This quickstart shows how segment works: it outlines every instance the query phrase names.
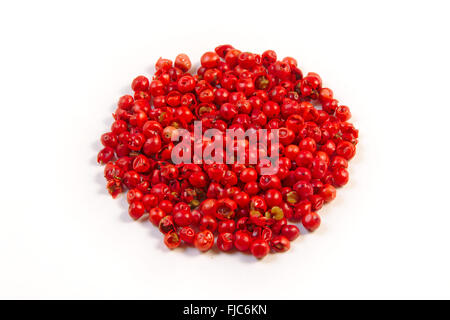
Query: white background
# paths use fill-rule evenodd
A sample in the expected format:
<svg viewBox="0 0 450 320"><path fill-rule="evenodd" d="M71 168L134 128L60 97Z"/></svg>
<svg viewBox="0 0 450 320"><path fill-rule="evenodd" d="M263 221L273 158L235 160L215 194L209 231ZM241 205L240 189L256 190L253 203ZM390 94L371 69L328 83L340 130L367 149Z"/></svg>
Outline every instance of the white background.
<svg viewBox="0 0 450 320"><path fill-rule="evenodd" d="M450 298L450 212L447 201L449 193L449 33L448 2L444 1L209 1L4 1L0 6L0 91L1 182L0 187L0 298L231 298L276 299L287 298ZM112 121L111 115L118 97L129 92L131 80L138 74L151 75L154 62L161 56L173 59L180 52L187 53L196 62L202 53L227 42L242 50L258 52L274 48L280 57L291 55L297 59L302 70L318 72L340 101L351 108L354 123L360 130L360 144L350 169L351 181L322 212L323 223L320 229L297 240L288 253L269 256L261 262L241 254L201 254L192 249L167 250L158 231L148 223L129 221L124 196L114 202L106 192L102 168L95 163L101 133L107 131Z"/></svg>

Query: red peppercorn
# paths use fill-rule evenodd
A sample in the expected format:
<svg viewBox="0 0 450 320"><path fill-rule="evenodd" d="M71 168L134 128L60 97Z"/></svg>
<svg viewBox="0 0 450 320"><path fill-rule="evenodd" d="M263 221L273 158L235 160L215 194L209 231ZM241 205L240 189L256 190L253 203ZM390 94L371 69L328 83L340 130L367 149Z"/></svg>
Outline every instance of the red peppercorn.
<svg viewBox="0 0 450 320"><path fill-rule="evenodd" d="M110 179L112 180L108 180L107 183L106 187L108 191L113 198L116 198L123 190L122 184L120 180L116 179Z"/></svg>
<svg viewBox="0 0 450 320"><path fill-rule="evenodd" d="M144 91L144 92L149 90L149 80L144 76L137 76L133 81L131 86L133 91Z"/></svg>
<svg viewBox="0 0 450 320"><path fill-rule="evenodd" d="M149 156L154 154L160 151L162 143L161 140L160 136L157 134L153 134L152 136L147 139L143 145L143 153Z"/></svg>
<svg viewBox="0 0 450 320"><path fill-rule="evenodd" d="M143 197L143 193L140 190L136 189L130 189L127 194L127 202L130 204L135 201L142 201L144 196ZM145 206L144 207L145 209Z"/></svg>
<svg viewBox="0 0 450 320"><path fill-rule="evenodd" d="M348 183L349 178L349 175L347 170L343 168L342 168L334 171L332 175L333 179L333 182L334 186L339 187L341 187Z"/></svg>
<svg viewBox="0 0 450 320"><path fill-rule="evenodd" d="M319 194L323 199L325 202L329 202L335 199L336 195L336 190L333 186L329 184L325 184L321 189Z"/></svg>
<svg viewBox="0 0 450 320"><path fill-rule="evenodd" d="M143 203L140 201L136 200L131 203L129 207L129 215L135 220L136 220L142 217L145 212L145 209Z"/></svg>
<svg viewBox="0 0 450 320"><path fill-rule="evenodd" d="M208 180L206 173L202 172L194 172L189 178L189 182L195 187L202 188L207 186Z"/></svg>
<svg viewBox="0 0 450 320"><path fill-rule="evenodd" d="M313 211L317 211L321 209L324 203L324 200L322 196L317 194L314 194L308 198L311 204L312 208Z"/></svg>
<svg viewBox="0 0 450 320"><path fill-rule="evenodd" d="M276 236L273 238L272 239L270 245L272 249L276 252L284 252L289 250L290 248L290 242L286 237L281 235L282 236Z"/></svg>
<svg viewBox="0 0 450 320"><path fill-rule="evenodd" d="M190 60L188 56L185 54L179 54L175 59L174 63L175 67L180 69L182 72L186 72L190 69L192 65Z"/></svg>
<svg viewBox="0 0 450 320"><path fill-rule="evenodd" d="M355 154L355 147L352 143L347 141L342 141L344 142L339 143L336 149L336 154L340 156L341 156L347 160L350 160Z"/></svg>
<svg viewBox="0 0 450 320"><path fill-rule="evenodd" d="M250 203L250 196L245 192L237 192L239 193L235 194L233 198L237 205L241 208L247 208L249 203Z"/></svg>
<svg viewBox="0 0 450 320"><path fill-rule="evenodd" d="M309 137L307 137L300 142L299 146L301 150L307 150L305 151L315 152L316 150L316 144L315 140Z"/></svg>
<svg viewBox="0 0 450 320"><path fill-rule="evenodd" d="M159 230L163 233L165 234L171 231L175 230L175 227L172 216L163 216L159 223Z"/></svg>
<svg viewBox="0 0 450 320"><path fill-rule="evenodd" d="M233 247L233 234L228 232L223 232L218 235L217 242L217 246L219 250L226 252L230 251Z"/></svg>
<svg viewBox="0 0 450 320"><path fill-rule="evenodd" d="M217 221L214 217L210 216L203 216L200 220L199 224L199 228L201 231L208 230L212 231L213 232L217 229L218 225Z"/></svg>
<svg viewBox="0 0 450 320"><path fill-rule="evenodd" d="M107 133L106 133L101 136L101 140L102 144L106 147L114 148L117 147L118 143L116 136L111 132Z"/></svg>
<svg viewBox="0 0 450 320"><path fill-rule="evenodd" d="M149 212L149 218L150 222L156 226L158 226L160 225L160 221L164 218L165 214L164 213L160 208L152 208Z"/></svg>
<svg viewBox="0 0 450 320"><path fill-rule="evenodd" d="M208 251L213 246L214 242L214 237L213 233L209 230L205 230L196 234L194 242L195 247L199 250L203 252Z"/></svg>
<svg viewBox="0 0 450 320"><path fill-rule="evenodd" d="M167 59L159 58L155 65L155 69L158 71L161 70L165 71L169 70L172 66L172 61Z"/></svg>
<svg viewBox="0 0 450 320"><path fill-rule="evenodd" d="M317 229L320 225L321 220L318 214L314 212L312 212L305 214L302 218L302 223L305 228L309 231L311 232Z"/></svg>
<svg viewBox="0 0 450 320"><path fill-rule="evenodd" d="M300 151L298 155L295 160L296 163L298 167L299 166L307 168L310 166L314 158L314 157L311 151L305 150L300 150Z"/></svg>
<svg viewBox="0 0 450 320"><path fill-rule="evenodd" d="M225 199L219 199L217 202L217 208L215 214L216 218L220 219L221 220L227 219L231 219L234 217L236 209L237 209L237 203L234 201L228 198L223 198Z"/></svg>
<svg viewBox="0 0 450 320"><path fill-rule="evenodd" d="M195 235L195 231L190 227L184 226L180 231L180 238L186 243L190 245L191 245L194 243Z"/></svg>
<svg viewBox="0 0 450 320"><path fill-rule="evenodd" d="M162 200L158 205L161 210L166 214L168 214L172 213L174 206L172 202L168 200Z"/></svg>
<svg viewBox="0 0 450 320"><path fill-rule="evenodd" d="M146 211L150 211L151 209L156 207L158 203L158 199L155 195L151 194L145 194L142 199L142 201L146 210Z"/></svg>
<svg viewBox="0 0 450 320"><path fill-rule="evenodd" d="M250 247L251 242L251 238L249 234L245 231L238 231L235 233L234 242L234 246L240 251L247 251Z"/></svg>
<svg viewBox="0 0 450 320"><path fill-rule="evenodd" d="M175 224L182 227L190 225L192 221L192 216L189 208L188 206L189 211L185 211L183 210L179 211L175 211L173 214L173 219Z"/></svg>
<svg viewBox="0 0 450 320"><path fill-rule="evenodd" d="M348 161L342 157L338 156L334 156L332 160L330 166L331 169L334 170L343 168L347 168L348 166Z"/></svg>
<svg viewBox="0 0 450 320"><path fill-rule="evenodd" d="M339 120L343 122L348 120L351 118L351 114L349 109L347 106L341 105L342 106L338 106L335 111L336 116Z"/></svg>
<svg viewBox="0 0 450 320"><path fill-rule="evenodd" d="M268 245L267 241L266 241L262 239L257 239L252 242L250 249L251 252L256 258L261 259L263 258L269 253L270 249L269 245Z"/></svg>
<svg viewBox="0 0 450 320"><path fill-rule="evenodd" d="M217 53L213 52L206 52L201 58L201 65L206 68L214 68L218 66L220 59L219 55Z"/></svg>
<svg viewBox="0 0 450 320"><path fill-rule="evenodd" d="M114 156L114 149L109 147L106 147L100 151L97 157L97 162L101 164L105 164L112 160Z"/></svg>
<svg viewBox="0 0 450 320"><path fill-rule="evenodd" d="M118 108L125 110L130 110L133 105L134 100L132 96L130 95L125 95L121 97L118 102Z"/></svg>
<svg viewBox="0 0 450 320"><path fill-rule="evenodd" d="M245 168L240 174L240 181L244 182L245 183L256 181L258 177L257 171L253 168Z"/></svg>
<svg viewBox="0 0 450 320"><path fill-rule="evenodd" d="M201 206L201 210L204 215L207 216L214 216L217 209L217 200L213 199L208 199L204 201L203 201Z"/></svg>
<svg viewBox="0 0 450 320"><path fill-rule="evenodd" d="M252 195L256 195L260 190L257 182L248 182L244 187L244 192L251 196Z"/></svg>
<svg viewBox="0 0 450 320"><path fill-rule="evenodd" d="M298 227L294 225L284 225L281 229L281 235L285 237L290 241L293 241L300 236L300 231Z"/></svg>
<svg viewBox="0 0 450 320"><path fill-rule="evenodd" d="M276 189L271 189L265 192L265 198L266 204L270 207L279 206L283 202L283 198L281 192Z"/></svg>
<svg viewBox="0 0 450 320"><path fill-rule="evenodd" d="M170 249L173 249L179 246L181 241L181 240L178 234L174 231L169 231L171 232L166 233L164 238L164 242L166 246Z"/></svg>
<svg viewBox="0 0 450 320"><path fill-rule="evenodd" d="M149 159L145 156L141 154L136 157L133 162L133 169L137 172L147 172L150 168L151 165Z"/></svg>

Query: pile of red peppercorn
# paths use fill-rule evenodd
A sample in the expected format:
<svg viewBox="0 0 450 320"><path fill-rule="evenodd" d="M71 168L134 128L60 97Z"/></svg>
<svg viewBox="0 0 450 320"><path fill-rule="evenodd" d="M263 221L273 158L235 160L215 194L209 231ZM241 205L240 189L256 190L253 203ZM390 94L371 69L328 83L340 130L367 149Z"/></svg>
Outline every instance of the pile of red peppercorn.
<svg viewBox="0 0 450 320"><path fill-rule="evenodd" d="M125 95L119 99L111 131L100 136L104 148L98 153L98 162L106 165L104 170L108 190L114 198L127 188L127 200L129 204L129 215L134 219L139 219L148 213L148 218L164 235L164 243L171 249L182 244L193 245L202 252L213 248L215 237L218 249L222 251L238 250L251 253L259 259L271 252L284 252L290 248L290 243L300 235L299 228L287 222L301 222L305 229L313 231L319 227L321 220L317 212L336 197L336 187L341 187L349 181L348 162L354 156L359 132L349 121L351 115L348 107L338 103L331 89L323 87L320 76L312 72L304 76L295 59L288 56L279 62L273 50L265 51L262 55L239 51L230 45L223 45L203 55L196 74L190 74L191 62L186 54L179 54L174 61L160 58L156 64L156 71L151 81L144 76L138 76L131 84L135 96ZM192 131L194 121L201 121L204 130L214 128L224 132L228 129L279 129L279 144L275 146L279 151L278 172L273 175L261 175L262 162L257 164L174 164L171 160L174 144L172 138L178 127Z"/></svg>

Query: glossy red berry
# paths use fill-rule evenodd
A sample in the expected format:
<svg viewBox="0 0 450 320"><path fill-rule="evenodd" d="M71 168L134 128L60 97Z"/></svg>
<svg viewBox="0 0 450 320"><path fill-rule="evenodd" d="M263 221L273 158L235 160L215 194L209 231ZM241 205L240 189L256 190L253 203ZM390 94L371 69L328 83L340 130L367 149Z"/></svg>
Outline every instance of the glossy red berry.
<svg viewBox="0 0 450 320"><path fill-rule="evenodd" d="M203 216L200 220L199 224L199 228L201 231L208 230L212 231L213 233L218 227L218 223L216 219L214 217L210 216Z"/></svg>
<svg viewBox="0 0 450 320"><path fill-rule="evenodd" d="M334 171L332 175L333 179L333 182L334 186L339 187L341 187L348 183L349 178L349 174L347 170L343 168L342 168Z"/></svg>
<svg viewBox="0 0 450 320"><path fill-rule="evenodd" d="M145 208L142 202L137 200L131 203L129 207L129 215L135 220L136 220L142 217L145 212Z"/></svg>
<svg viewBox="0 0 450 320"><path fill-rule="evenodd" d="M165 234L171 231L175 230L175 224L174 224L172 216L163 216L159 223L159 230L163 233Z"/></svg>
<svg viewBox="0 0 450 320"><path fill-rule="evenodd" d="M188 56L185 54L179 54L175 59L174 63L175 67L179 68L181 71L185 72L189 71L192 65L190 60Z"/></svg>
<svg viewBox="0 0 450 320"><path fill-rule="evenodd" d="M112 180L108 180L107 183L106 187L110 195L114 198L115 198L123 191L123 187L121 181L117 179L110 179Z"/></svg>
<svg viewBox="0 0 450 320"><path fill-rule="evenodd" d="M205 216L214 216L217 210L217 200L213 199L206 199L206 200L202 202L200 209Z"/></svg>
<svg viewBox="0 0 450 320"><path fill-rule="evenodd" d="M314 231L320 226L321 220L318 214L314 212L312 212L305 214L302 218L302 223L305 228L309 231L311 232Z"/></svg>
<svg viewBox="0 0 450 320"><path fill-rule="evenodd" d="M155 208L158 204L158 198L153 194L145 194L142 199L142 201L147 212L148 211L149 211L153 208Z"/></svg>
<svg viewBox="0 0 450 320"><path fill-rule="evenodd" d="M201 65L206 68L213 68L218 66L220 59L219 55L217 53L213 52L207 52L201 56Z"/></svg>
<svg viewBox="0 0 450 320"><path fill-rule="evenodd" d="M115 148L116 146L117 148L118 142L117 138L115 134L111 132L107 133L106 133L101 136L101 140L102 144L106 147Z"/></svg>
<svg viewBox="0 0 450 320"><path fill-rule="evenodd" d="M336 154L340 156L341 156L347 160L349 160L354 157L355 153L355 147L352 143L347 141L342 141L344 142L339 143L337 147L336 148Z"/></svg>
<svg viewBox="0 0 450 320"><path fill-rule="evenodd" d="M237 192L239 193L235 194L233 198L237 205L241 208L247 208L250 202L250 196L245 192Z"/></svg>
<svg viewBox="0 0 450 320"><path fill-rule="evenodd" d="M240 251L246 251L250 248L251 242L251 238L249 234L245 231L238 231L235 233L234 242L234 246Z"/></svg>
<svg viewBox="0 0 450 320"><path fill-rule="evenodd" d="M195 172L191 174L189 178L189 182L195 187L202 188L206 187L208 183L208 178L205 172Z"/></svg>
<svg viewBox="0 0 450 320"><path fill-rule="evenodd" d="M148 158L145 156L141 154L136 157L133 162L133 170L140 173L141 172L146 172L150 169L151 165L151 164Z"/></svg>
<svg viewBox="0 0 450 320"><path fill-rule="evenodd" d="M133 91L148 91L149 89L149 79L144 76L137 76L133 81L131 86Z"/></svg>
<svg viewBox="0 0 450 320"><path fill-rule="evenodd" d="M149 220L153 225L158 226L160 225L160 221L165 217L165 213L159 208L151 208L149 212Z"/></svg>
<svg viewBox="0 0 450 320"><path fill-rule="evenodd" d="M169 214L173 212L174 206L172 202L168 200L161 200L163 201L159 202L158 206L165 214Z"/></svg>
<svg viewBox="0 0 450 320"><path fill-rule="evenodd" d="M174 231L169 231L171 232L166 233L164 238L164 242L166 246L170 249L173 249L179 246L181 242L181 239L179 235Z"/></svg>
<svg viewBox="0 0 450 320"><path fill-rule="evenodd" d="M266 204L270 207L279 206L283 202L283 198L281 192L276 189L271 189L265 192L265 200Z"/></svg>
<svg viewBox="0 0 450 320"><path fill-rule="evenodd" d="M101 164L105 164L112 160L114 156L114 149L109 147L106 147L100 151L97 157L97 162Z"/></svg>
<svg viewBox="0 0 450 320"><path fill-rule="evenodd" d="M217 238L217 245L218 249L224 252L228 252L229 251L233 248L233 234L228 232L219 233L219 234Z"/></svg>
<svg viewBox="0 0 450 320"><path fill-rule="evenodd" d="M235 201L228 198L222 198L224 199L219 199L217 202L217 208L215 214L216 218L221 220L232 219L234 216L237 208L237 204Z"/></svg>
<svg viewBox="0 0 450 320"><path fill-rule="evenodd" d="M298 227L294 225L284 225L281 229L281 235L285 237L290 241L293 241L300 236L300 231Z"/></svg>
<svg viewBox="0 0 450 320"><path fill-rule="evenodd" d="M195 235L195 231L190 227L186 226L180 229L180 238L187 244L191 245L194 243Z"/></svg>
<svg viewBox="0 0 450 320"><path fill-rule="evenodd" d="M121 97L120 98L117 105L118 107L119 108L125 110L130 110L133 105L134 101L133 97L130 95L125 95Z"/></svg>
<svg viewBox="0 0 450 320"><path fill-rule="evenodd" d="M240 181L244 182L245 183L256 181L258 177L257 171L253 168L245 168L240 174Z"/></svg>
<svg viewBox="0 0 450 320"><path fill-rule="evenodd" d="M142 192L140 190L136 189L132 189L128 191L127 196L127 202L130 204L135 201L142 201L144 196ZM145 204L144 207L145 209Z"/></svg>
<svg viewBox="0 0 450 320"><path fill-rule="evenodd" d="M276 252L284 252L289 250L290 248L290 242L285 236L279 235L281 236L277 236L273 237L270 243L271 248Z"/></svg>
<svg viewBox="0 0 450 320"><path fill-rule="evenodd" d="M342 106L338 106L335 111L336 116L339 120L344 122L345 121L349 120L351 118L351 114L349 109L347 106L341 105Z"/></svg>
<svg viewBox="0 0 450 320"><path fill-rule="evenodd" d="M336 188L329 184L325 184L321 189L319 195L320 193L320 195L326 203L331 201L335 199L336 195Z"/></svg>
<svg viewBox="0 0 450 320"><path fill-rule="evenodd" d="M256 239L251 243L250 250L251 252L256 258L261 259L263 258L269 253L270 249L269 245L266 240L260 239Z"/></svg>
<svg viewBox="0 0 450 320"><path fill-rule="evenodd" d="M143 145L143 149L144 153L148 156L152 155L160 151L161 150L162 142L160 137L159 134L154 134L148 138Z"/></svg>
<svg viewBox="0 0 450 320"><path fill-rule="evenodd" d="M190 75L185 75L181 77L180 77L177 82L177 87L180 92L185 93L189 92L194 90L196 84L196 80ZM183 98L181 98L180 103L183 104Z"/></svg>
<svg viewBox="0 0 450 320"><path fill-rule="evenodd" d="M207 251L212 248L212 247L214 243L214 237L213 233L209 230L205 230L196 234L194 242L195 247L199 250L203 252Z"/></svg>
<svg viewBox="0 0 450 320"><path fill-rule="evenodd" d="M192 221L192 216L189 208L189 211L177 211L173 213L173 219L175 224L182 227L190 225Z"/></svg>

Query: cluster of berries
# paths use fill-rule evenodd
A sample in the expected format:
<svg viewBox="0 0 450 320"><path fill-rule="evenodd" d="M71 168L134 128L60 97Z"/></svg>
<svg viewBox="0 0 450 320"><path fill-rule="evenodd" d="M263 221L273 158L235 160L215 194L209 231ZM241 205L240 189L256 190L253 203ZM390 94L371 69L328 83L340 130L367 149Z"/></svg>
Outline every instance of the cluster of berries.
<svg viewBox="0 0 450 320"><path fill-rule="evenodd" d="M336 197L336 188L344 186L349 181L348 162L355 154L355 147L358 141L358 131L349 121L351 114L348 107L337 102L331 89L323 87L321 77L315 73L303 74L294 58L288 57L279 61L274 51L269 50L260 55L248 52L242 52L229 45L221 45L212 52L206 52L201 58L201 65L195 73L189 73L192 65L188 56L180 53L174 61L161 58L156 62L156 72L151 80L144 76L137 76L130 85L135 95L125 95L119 99L111 131L102 135L101 140L104 147L98 154L98 162L106 165L104 170L108 190L114 198L126 189L130 215L134 220L145 216L163 232L165 244L170 248L177 248L181 243L194 246L203 252L211 249L215 242L219 250L250 252L257 258L262 258L270 252L282 252L290 249L290 243L300 235L299 227L288 222L301 222L305 229L313 231L319 226L321 220L317 212ZM249 163L249 140L244 140L245 162L229 164L224 162L174 163L175 136L180 128L193 132L195 121L201 121L202 130L215 129L224 133L231 129L257 133L259 129L266 129L269 141L267 146L258 145L257 150L279 154L276 173L270 175L262 174L268 162ZM277 130L279 143L270 143L270 133ZM213 139L202 139L203 150L213 143Z"/></svg>

